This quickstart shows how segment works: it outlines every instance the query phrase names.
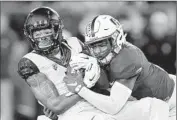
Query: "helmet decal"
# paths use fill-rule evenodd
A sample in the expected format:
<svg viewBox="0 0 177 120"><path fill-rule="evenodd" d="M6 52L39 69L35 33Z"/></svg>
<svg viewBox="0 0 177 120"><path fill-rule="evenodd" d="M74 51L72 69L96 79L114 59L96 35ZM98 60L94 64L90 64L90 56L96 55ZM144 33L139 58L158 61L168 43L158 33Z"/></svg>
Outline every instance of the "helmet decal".
<svg viewBox="0 0 177 120"><path fill-rule="evenodd" d="M92 20L91 27L91 33L92 37L95 37L94 26L96 20L98 16L97 16Z"/></svg>

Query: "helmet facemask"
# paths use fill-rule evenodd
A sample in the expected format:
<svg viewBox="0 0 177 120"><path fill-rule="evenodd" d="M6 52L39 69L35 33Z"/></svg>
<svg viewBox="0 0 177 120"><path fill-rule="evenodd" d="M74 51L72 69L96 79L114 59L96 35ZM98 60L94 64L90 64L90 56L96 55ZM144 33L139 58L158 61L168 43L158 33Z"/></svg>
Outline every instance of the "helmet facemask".
<svg viewBox="0 0 177 120"><path fill-rule="evenodd" d="M50 47L54 45L54 40L53 42L54 37L51 29L40 29L42 30L38 30L31 33L34 34L32 36L36 46L38 49L45 50L49 49Z"/></svg>
<svg viewBox="0 0 177 120"><path fill-rule="evenodd" d="M107 56L111 51L111 45L112 47L110 40L108 39L104 39L106 40L100 40L102 41L95 42L89 45L88 45L90 49L91 53L91 55L95 57L100 60L101 60Z"/></svg>
<svg viewBox="0 0 177 120"><path fill-rule="evenodd" d="M90 44L87 44L90 50L90 54L98 59L98 60L102 65L109 64L110 60L111 61L115 54L118 54L122 47L123 42L124 43L126 35L123 34L123 30L121 34L120 33L117 29L113 34L108 37L107 37L103 39L95 39L94 42L88 43Z"/></svg>

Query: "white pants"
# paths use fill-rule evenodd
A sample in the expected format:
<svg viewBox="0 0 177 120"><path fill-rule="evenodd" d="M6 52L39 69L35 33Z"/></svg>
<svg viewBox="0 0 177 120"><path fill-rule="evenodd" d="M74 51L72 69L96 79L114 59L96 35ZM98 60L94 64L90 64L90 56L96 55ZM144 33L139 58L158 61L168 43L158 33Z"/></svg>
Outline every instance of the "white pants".
<svg viewBox="0 0 177 120"><path fill-rule="evenodd" d="M168 118L169 112L168 108L168 104L165 102L161 100L154 98L147 97L140 100L134 101L128 101L124 107L116 116L116 120L167 120Z"/></svg>
<svg viewBox="0 0 177 120"><path fill-rule="evenodd" d="M67 114L59 115L59 120L167 120L169 115L168 104L165 102L158 99L154 98L147 97L140 100L134 101L128 101L125 105L120 112L114 115L111 115L104 113L93 107L87 106L80 107L80 111L79 109L78 111L79 107L74 107L76 108L75 111L73 111L74 109L68 112L65 113ZM51 120L43 115L40 116L39 115L37 120Z"/></svg>
<svg viewBox="0 0 177 120"><path fill-rule="evenodd" d="M174 80L175 84L175 86L171 97L168 102L169 106L169 112L170 110L169 116L169 120L176 120L176 76L172 75L169 76Z"/></svg>

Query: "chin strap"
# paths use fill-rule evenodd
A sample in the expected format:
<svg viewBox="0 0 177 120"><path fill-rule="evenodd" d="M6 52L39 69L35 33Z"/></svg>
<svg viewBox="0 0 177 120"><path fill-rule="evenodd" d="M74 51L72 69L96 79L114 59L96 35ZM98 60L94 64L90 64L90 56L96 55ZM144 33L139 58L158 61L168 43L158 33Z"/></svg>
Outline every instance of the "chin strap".
<svg viewBox="0 0 177 120"><path fill-rule="evenodd" d="M112 59L115 55L115 53L111 52L103 59L102 60L98 60L101 64L102 65L109 64Z"/></svg>
<svg viewBox="0 0 177 120"><path fill-rule="evenodd" d="M100 63L104 65L107 64L109 64L112 59L115 55L116 53L117 55L122 48L122 44L126 41L126 38L127 34L124 34L122 38L122 41L118 46L116 42L116 48L115 46L111 49L113 49L112 52L109 53L106 57L101 60L99 60Z"/></svg>

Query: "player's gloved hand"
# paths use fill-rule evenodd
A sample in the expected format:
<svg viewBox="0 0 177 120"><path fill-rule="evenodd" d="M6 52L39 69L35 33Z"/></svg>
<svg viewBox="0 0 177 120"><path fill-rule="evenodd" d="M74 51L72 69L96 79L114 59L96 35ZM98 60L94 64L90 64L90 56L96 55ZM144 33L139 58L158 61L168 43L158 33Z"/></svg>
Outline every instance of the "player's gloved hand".
<svg viewBox="0 0 177 120"><path fill-rule="evenodd" d="M53 112L47 108L45 106L43 109L44 114L49 118L52 120L58 120L58 116Z"/></svg>
<svg viewBox="0 0 177 120"><path fill-rule="evenodd" d="M83 86L85 86L83 80L83 73L82 72L77 70L78 71L71 69L73 68L69 67L67 69L67 73L63 80L66 84L69 91L73 93L78 93Z"/></svg>
<svg viewBox="0 0 177 120"><path fill-rule="evenodd" d="M84 81L85 85L89 88L93 87L96 83L98 80L100 76L100 67L98 63L96 58L89 56L83 53L78 54L76 55L71 57L70 65L74 70L78 70L82 68L85 69L85 73L83 81Z"/></svg>

